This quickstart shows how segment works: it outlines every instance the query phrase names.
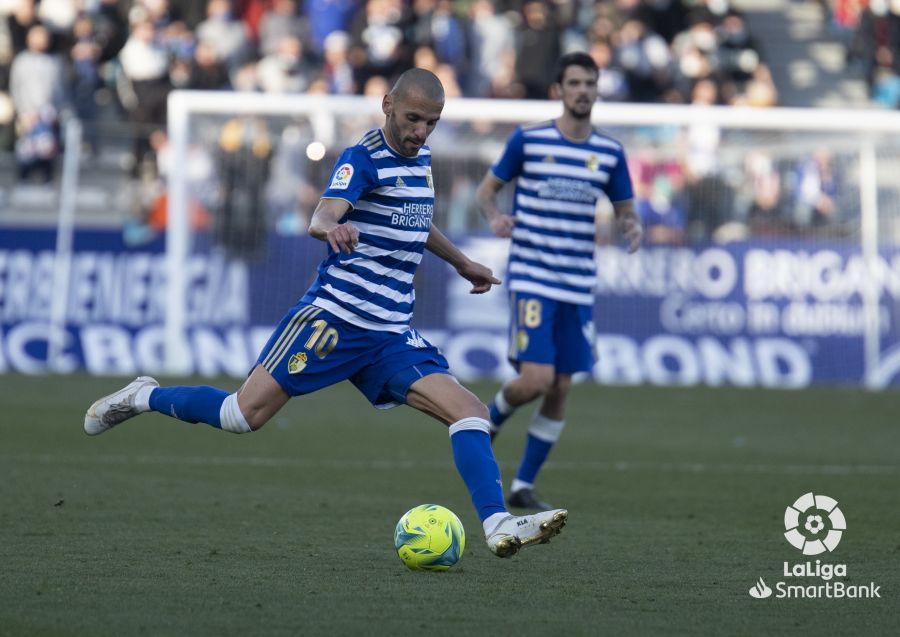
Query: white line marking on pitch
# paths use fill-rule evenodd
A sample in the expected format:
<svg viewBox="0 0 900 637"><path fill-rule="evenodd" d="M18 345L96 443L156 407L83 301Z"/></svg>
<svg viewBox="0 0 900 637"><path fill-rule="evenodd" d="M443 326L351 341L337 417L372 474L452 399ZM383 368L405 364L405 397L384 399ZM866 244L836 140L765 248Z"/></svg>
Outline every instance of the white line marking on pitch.
<svg viewBox="0 0 900 637"><path fill-rule="evenodd" d="M427 467L451 466L450 462L411 460L364 460L227 456L132 455L118 454L78 455L74 454L0 454L1 461L36 464L152 465L185 466L248 466L252 467L353 470L380 470L419 469ZM892 465L846 464L805 465L801 464L782 465L755 463L662 462L618 460L614 461L548 461L547 467L553 470L577 471L692 473L735 474L779 474L845 475L852 474L875 475L890 475L900 472L900 468ZM513 467L513 463L500 463L507 470Z"/></svg>

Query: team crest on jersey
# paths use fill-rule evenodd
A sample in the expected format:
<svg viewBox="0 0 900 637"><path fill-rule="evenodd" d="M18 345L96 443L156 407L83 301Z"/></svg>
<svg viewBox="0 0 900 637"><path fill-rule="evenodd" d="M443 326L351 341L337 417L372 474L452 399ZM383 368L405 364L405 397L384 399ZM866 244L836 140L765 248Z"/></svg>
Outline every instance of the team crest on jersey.
<svg viewBox="0 0 900 637"><path fill-rule="evenodd" d="M525 351L528 347L529 341L529 337L526 331L520 330L517 335L517 343L518 351Z"/></svg>
<svg viewBox="0 0 900 637"><path fill-rule="evenodd" d="M335 173L330 186L330 189L346 189L348 188L353 175L354 170L352 164L346 163L340 166Z"/></svg>
<svg viewBox="0 0 900 637"><path fill-rule="evenodd" d="M307 364L307 354L304 352L297 352L288 360L288 370L289 374L296 374L302 372Z"/></svg>
<svg viewBox="0 0 900 637"><path fill-rule="evenodd" d="M599 155L593 154L588 157L586 161L586 166L590 171L594 172L598 171L600 164L600 160Z"/></svg>
<svg viewBox="0 0 900 637"><path fill-rule="evenodd" d="M425 175L428 188L434 191L434 187L432 174L431 167L427 166L425 170Z"/></svg>

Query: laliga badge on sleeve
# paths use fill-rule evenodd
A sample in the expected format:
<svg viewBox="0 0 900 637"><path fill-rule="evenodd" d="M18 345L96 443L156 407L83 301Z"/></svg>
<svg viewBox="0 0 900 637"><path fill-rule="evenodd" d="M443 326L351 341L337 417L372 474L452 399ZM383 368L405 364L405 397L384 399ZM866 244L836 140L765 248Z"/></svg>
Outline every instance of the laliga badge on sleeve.
<svg viewBox="0 0 900 637"><path fill-rule="evenodd" d="M330 189L346 189L348 188L353 175L353 166L348 163L344 163L336 171L330 185Z"/></svg>

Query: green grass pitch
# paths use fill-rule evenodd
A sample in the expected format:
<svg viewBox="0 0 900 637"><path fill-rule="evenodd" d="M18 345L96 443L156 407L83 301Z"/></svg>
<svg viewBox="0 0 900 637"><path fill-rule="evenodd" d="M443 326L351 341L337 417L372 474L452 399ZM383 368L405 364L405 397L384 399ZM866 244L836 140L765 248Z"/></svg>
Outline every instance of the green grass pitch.
<svg viewBox="0 0 900 637"><path fill-rule="evenodd" d="M81 433L83 413L92 400L123 385L123 380L80 377L34 378L0 375L0 635L555 635L895 635L900 581L900 395L846 390L788 391L575 387L567 430L543 474L540 494L571 512L569 526L547 546L529 548L510 561L489 554L464 487L453 467L445 430L407 407L377 413L347 384L294 401L259 433L239 437L149 414L94 439ZM747 591L760 576L771 585L783 578L783 564L807 561L782 537L784 508L809 490L838 499L848 527L837 550L822 561L847 563L849 583L877 583L882 600L753 600ZM443 504L458 513L468 533L464 559L446 574L406 571L393 551L392 532L401 513L424 501ZM494 447L507 483L514 473L529 416L524 412L509 423ZM489 398L497 386L476 385L478 395Z"/></svg>

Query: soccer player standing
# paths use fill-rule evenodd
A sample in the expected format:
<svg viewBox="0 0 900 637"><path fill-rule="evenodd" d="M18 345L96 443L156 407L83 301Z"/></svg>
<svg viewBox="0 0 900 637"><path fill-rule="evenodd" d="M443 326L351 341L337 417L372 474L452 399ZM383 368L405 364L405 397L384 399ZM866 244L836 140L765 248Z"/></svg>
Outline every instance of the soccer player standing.
<svg viewBox="0 0 900 637"><path fill-rule="evenodd" d="M492 439L515 409L542 396L542 400L530 423L524 455L506 501L512 506L542 510L553 508L536 497L533 482L564 427L566 404L573 373L590 371L594 363L592 320L596 274L594 257L596 204L602 193L609 197L630 253L639 249L643 231L633 206L631 182L622 145L591 126L591 111L597 97L598 69L589 54L574 52L560 58L553 89L562 101L563 114L557 119L517 128L508 140L502 155L487 173L478 188L477 201L495 236L512 238L507 276L511 305L509 357L519 375L500 389L489 407ZM516 182L512 214L503 214L497 207L497 192L515 178Z"/></svg>
<svg viewBox="0 0 900 637"><path fill-rule="evenodd" d="M472 293L483 293L499 282L488 268L467 258L432 223L434 196L430 149L424 144L440 118L444 103L444 89L434 74L418 68L405 72L382 101L385 127L371 130L339 157L330 182L311 219L309 234L328 243L327 256L318 269L318 278L299 302L288 311L264 348L247 380L235 394L211 387L161 387L151 377L140 377L124 388L95 402L87 412L83 427L89 435L100 434L138 414L152 410L188 422L202 422L226 431L245 434L260 428L290 399L348 379L379 409L405 403L448 425L454 461L482 521L489 548L500 557L509 557L525 546L545 542L564 526L568 513L563 509L525 517L510 516L505 507L499 469L491 449L487 408L451 376L444 356L409 326L414 304L413 276L426 248L453 266L460 275L472 283Z"/></svg>

